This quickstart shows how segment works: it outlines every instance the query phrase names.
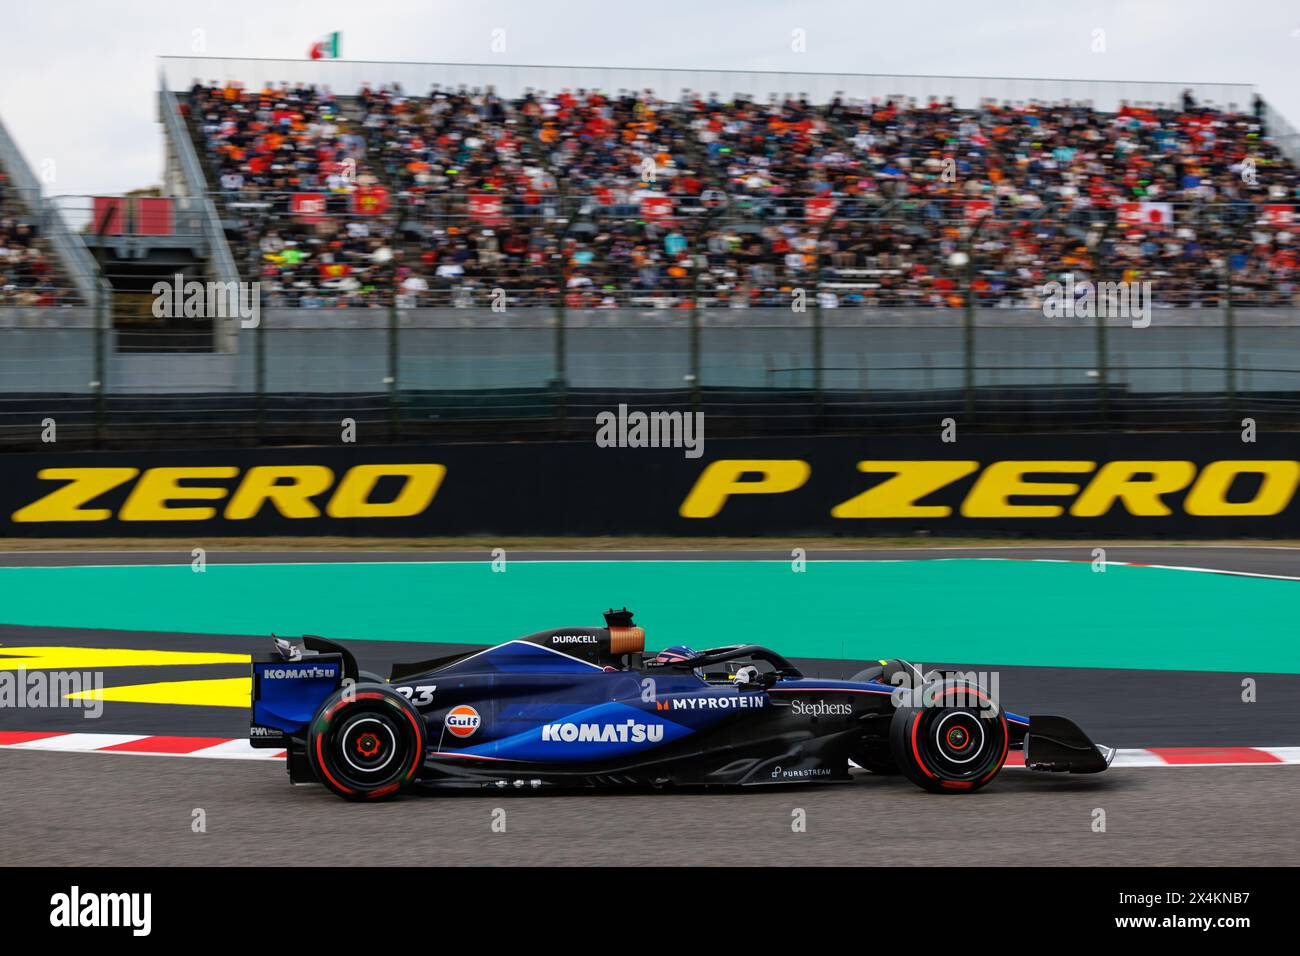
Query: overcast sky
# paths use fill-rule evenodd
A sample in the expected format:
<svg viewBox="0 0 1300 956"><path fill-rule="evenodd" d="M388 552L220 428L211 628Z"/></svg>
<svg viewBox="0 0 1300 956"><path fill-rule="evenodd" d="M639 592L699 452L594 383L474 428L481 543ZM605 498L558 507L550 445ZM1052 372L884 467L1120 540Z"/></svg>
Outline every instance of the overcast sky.
<svg viewBox="0 0 1300 956"><path fill-rule="evenodd" d="M924 0L917 2L862 0L668 0L625 2L614 0L310 0L6 0L0 30L0 116L36 172L53 168L52 195L120 192L161 182L163 137L156 118L157 56L193 54L199 42L208 56L305 58L313 40L341 30L343 58L362 60L444 61L993 76L1009 76L1251 83L1300 129L1300 2L1277 0L1083 0L1067 5L1057 0ZM806 52L791 50L794 29L806 30ZM504 30L505 52L492 52L493 30ZM1096 30L1104 30L1105 52L1093 52Z"/></svg>

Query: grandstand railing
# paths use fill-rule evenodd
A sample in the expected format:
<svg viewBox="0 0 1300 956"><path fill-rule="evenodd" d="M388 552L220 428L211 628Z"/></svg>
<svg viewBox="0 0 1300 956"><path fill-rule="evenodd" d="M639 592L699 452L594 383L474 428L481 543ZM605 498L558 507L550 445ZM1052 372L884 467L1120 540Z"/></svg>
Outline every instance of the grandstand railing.
<svg viewBox="0 0 1300 956"><path fill-rule="evenodd" d="M1277 147L1278 151L1295 165L1300 167L1300 132L1270 104L1265 102L1263 116L1267 134Z"/></svg>
<svg viewBox="0 0 1300 956"><path fill-rule="evenodd" d="M194 82L237 82L254 89L268 83L313 84L326 86L339 95L355 95L366 83L373 87L398 83L412 95L425 95L433 85L446 89L493 87L501 96L514 97L529 91L557 92L564 89L595 89L607 92L652 90L662 98L672 100L688 90L707 97L806 95L812 103L824 103L839 95L846 99L866 100L891 97L946 100L950 97L961 107L974 106L988 99L1015 102L1087 101L1106 112L1122 103L1174 105L1189 90L1202 104L1248 110L1254 91L1253 85L1240 83L1117 81L1087 79L708 70L469 63L435 63L338 60L302 60L166 56L159 59L164 88L177 92L188 89Z"/></svg>
<svg viewBox="0 0 1300 956"><path fill-rule="evenodd" d="M208 208L210 201L206 196L182 197L59 195L48 198L47 203L54 208L57 220L67 229L89 239L98 236L100 230L104 228L106 237L118 235L201 238L206 245ZM158 203L158 208L137 205L140 201ZM89 263L94 267L93 256Z"/></svg>
<svg viewBox="0 0 1300 956"><path fill-rule="evenodd" d="M159 113L168 139L179 161L186 194L202 203L204 235L209 251L209 271L213 280L220 282L238 282L240 277L215 205L210 198L202 167L182 117L177 98L164 80L159 93ZM234 346L229 326L223 326L219 331L219 342L224 351Z"/></svg>
<svg viewBox="0 0 1300 956"><path fill-rule="evenodd" d="M0 121L0 168L7 172L10 182L9 188L16 193L60 262L82 303L93 303L99 293L101 281L93 260L84 246L71 235L61 217L44 202L40 183L30 169L4 124ZM63 304L76 305L76 299Z"/></svg>

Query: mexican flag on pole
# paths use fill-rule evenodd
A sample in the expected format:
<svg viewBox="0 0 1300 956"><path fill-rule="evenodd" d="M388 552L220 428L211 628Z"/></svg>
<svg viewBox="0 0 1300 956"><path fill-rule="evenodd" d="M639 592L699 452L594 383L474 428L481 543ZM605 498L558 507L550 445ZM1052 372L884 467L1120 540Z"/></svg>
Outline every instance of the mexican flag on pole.
<svg viewBox="0 0 1300 956"><path fill-rule="evenodd" d="M338 31L329 34L319 41L313 44L309 52L310 59L314 60L325 59L336 59L340 57L340 43L341 35Z"/></svg>

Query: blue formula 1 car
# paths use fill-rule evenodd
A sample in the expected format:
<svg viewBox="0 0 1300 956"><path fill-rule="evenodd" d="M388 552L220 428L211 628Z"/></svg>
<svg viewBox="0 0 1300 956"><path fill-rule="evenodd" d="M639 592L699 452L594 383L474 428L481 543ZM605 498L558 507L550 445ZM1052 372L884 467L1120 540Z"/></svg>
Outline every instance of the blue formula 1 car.
<svg viewBox="0 0 1300 956"><path fill-rule="evenodd" d="M504 787L729 786L850 780L849 761L875 773L901 773L927 791L970 794L988 784L1002 769L1010 749L1022 749L1029 769L1089 773L1107 769L1115 751L1094 745L1078 727L1062 717L1024 717L1003 711L985 687L955 674L920 675L907 661L882 661L847 680L805 678L789 660L760 645L734 645L697 652L678 646L650 656L644 652L645 634L626 609L605 613L606 627L572 627L541 631L482 650L393 667L389 679L359 671L353 655L339 644L308 635L299 643L277 638L275 654L253 660L251 745L284 749L291 781L321 783L340 796L355 800L388 798L409 787Z"/></svg>

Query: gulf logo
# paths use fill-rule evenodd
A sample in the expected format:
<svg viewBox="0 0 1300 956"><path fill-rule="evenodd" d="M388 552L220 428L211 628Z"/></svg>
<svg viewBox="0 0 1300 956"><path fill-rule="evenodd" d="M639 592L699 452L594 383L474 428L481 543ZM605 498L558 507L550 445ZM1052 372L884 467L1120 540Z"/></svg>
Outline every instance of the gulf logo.
<svg viewBox="0 0 1300 956"><path fill-rule="evenodd" d="M451 709L447 714L444 722L446 727L453 735L463 738L472 736L477 730L481 723L481 717L476 709L468 705L460 705Z"/></svg>

